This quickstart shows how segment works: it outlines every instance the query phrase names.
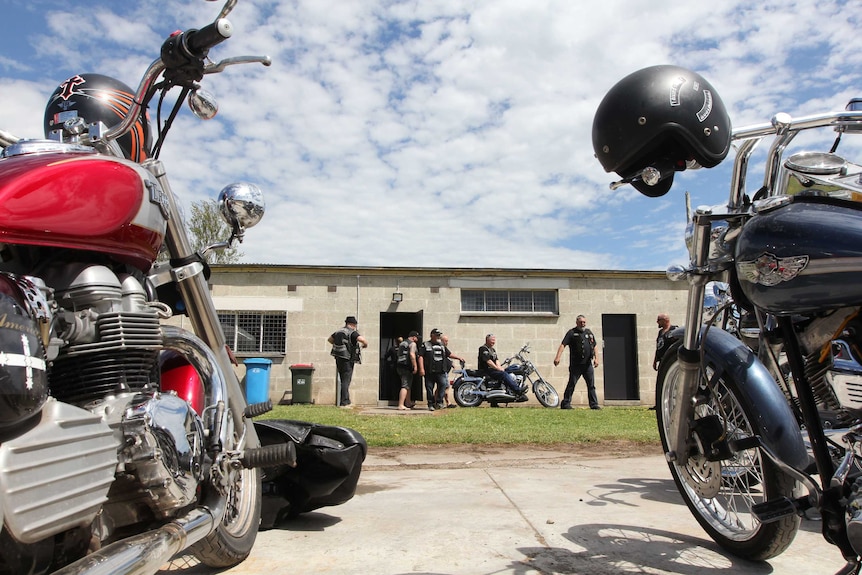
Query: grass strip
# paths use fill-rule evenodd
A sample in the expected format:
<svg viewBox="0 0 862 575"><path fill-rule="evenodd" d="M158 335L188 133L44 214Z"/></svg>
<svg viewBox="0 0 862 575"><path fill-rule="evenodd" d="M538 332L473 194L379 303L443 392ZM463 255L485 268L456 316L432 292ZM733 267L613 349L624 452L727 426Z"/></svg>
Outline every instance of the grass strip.
<svg viewBox="0 0 862 575"><path fill-rule="evenodd" d="M371 447L390 447L418 445L484 444L532 444L545 445L615 441L655 444L659 441L654 411L644 407L606 407L600 410L579 409L565 410L534 407L489 408L485 407L448 409L418 414L380 413L374 410L342 409L335 406L300 405L279 405L260 419L290 419L351 428L361 433Z"/></svg>

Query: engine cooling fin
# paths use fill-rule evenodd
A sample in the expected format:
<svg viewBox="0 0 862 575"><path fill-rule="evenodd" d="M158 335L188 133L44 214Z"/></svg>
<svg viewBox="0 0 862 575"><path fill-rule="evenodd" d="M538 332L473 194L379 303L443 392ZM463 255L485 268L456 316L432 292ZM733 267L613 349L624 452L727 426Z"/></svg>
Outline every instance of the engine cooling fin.
<svg viewBox="0 0 862 575"><path fill-rule="evenodd" d="M49 385L52 395L61 401L76 404L86 403L110 395L128 392L138 392L152 389L158 377L158 351L142 350L116 350L108 354L95 354L88 356L75 356L58 358L51 367L49 375Z"/></svg>

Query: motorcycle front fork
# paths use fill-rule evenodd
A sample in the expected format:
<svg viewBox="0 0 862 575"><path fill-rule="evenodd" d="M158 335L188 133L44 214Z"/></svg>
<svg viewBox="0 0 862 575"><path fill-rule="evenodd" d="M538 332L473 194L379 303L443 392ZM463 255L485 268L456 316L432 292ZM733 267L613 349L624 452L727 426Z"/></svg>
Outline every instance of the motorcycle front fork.
<svg viewBox="0 0 862 575"><path fill-rule="evenodd" d="M692 261L685 275L689 283L685 329L681 346L678 351L678 365L681 372L680 384L674 388L673 406L670 420L669 451L665 454L668 461L684 466L688 460L691 442L691 423L693 422L695 397L700 381L700 327L702 322L705 287L711 277L702 270L707 263L710 240L711 220L707 214L698 210L692 220L694 227L692 238Z"/></svg>
<svg viewBox="0 0 862 575"><path fill-rule="evenodd" d="M158 180L168 206L167 229L165 240L171 260L171 276L184 303L195 334L210 347L226 380L230 412L236 425L243 423L246 404L238 378L235 374L233 359L229 353L225 338L204 275L204 266L200 261L191 245L180 215L180 211L170 185L163 163L159 160L149 160L142 165ZM259 440L253 425L245 425L245 447L259 447Z"/></svg>

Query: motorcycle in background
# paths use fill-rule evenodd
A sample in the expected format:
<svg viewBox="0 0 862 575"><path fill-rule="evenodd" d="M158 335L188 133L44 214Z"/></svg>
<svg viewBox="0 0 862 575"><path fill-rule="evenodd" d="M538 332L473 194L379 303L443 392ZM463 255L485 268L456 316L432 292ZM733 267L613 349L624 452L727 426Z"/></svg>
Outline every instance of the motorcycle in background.
<svg viewBox="0 0 862 575"><path fill-rule="evenodd" d="M732 130L729 116L715 88L700 75L677 66L654 66L633 73L619 81L604 97L593 120L593 148L604 169L622 176L612 187L629 184L652 198L669 192L675 172L698 167L713 168L736 146L727 205L698 208L691 214L685 237L691 262L668 269L668 278L689 281L686 328L660 365L656 393L658 428L671 474L689 509L708 535L729 552L751 560L764 560L782 553L792 543L803 512L814 509L822 518L823 537L840 550L847 563L840 573L859 573L862 566L862 426L857 413L846 433L826 435L817 397L833 364L831 342L840 337L857 350L862 346L862 166L835 153L844 135L862 132L862 100L852 100L844 110L795 118L779 112L770 122ZM722 328L702 324L706 283L713 280L728 283L735 303L756 319L760 346L780 345L790 369L797 401L790 401L755 351ZM826 129L836 134L829 151L801 151L784 158L786 148L798 134ZM767 141L763 183L750 194L746 184L753 151L760 141ZM807 434L810 452L806 447L796 409Z"/></svg>
<svg viewBox="0 0 862 575"><path fill-rule="evenodd" d="M238 57L210 63L208 51L233 35L227 16L237 1L228 0L214 23L169 36L135 90L106 76L87 74L69 78L53 93L45 113L46 140L24 140L0 130L0 383L0 573L39 573L82 574L155 573L174 555L190 553L207 566L222 568L241 563L252 549L261 520L264 474L271 503L294 514L350 499L365 453L365 442L358 433L293 422L257 426L251 419L271 409L270 401L247 406L206 281L209 271L204 256L193 250L159 153L178 109L185 100L199 118L212 119L217 109L215 100L198 85L204 77L241 63L269 64L268 57ZM219 209L233 231L229 239L204 250L230 247L264 216L261 190L251 184L232 184L219 194ZM322 450L335 453L338 481L323 481L330 493L308 488L296 467L305 459L319 480L321 467L313 461ZM158 127L156 143L151 143L147 105L153 100L160 107L171 88L181 89L172 111ZM188 316L195 332L163 323L178 312ZM167 261L155 263L163 248Z"/></svg>
<svg viewBox="0 0 862 575"><path fill-rule="evenodd" d="M531 389L539 402L545 407L553 408L559 406L559 396L555 389L538 372L532 361L527 358L529 351L529 343L527 343L513 356L506 359L501 364L506 372L510 373L518 384L526 388L523 394L517 395L510 392L502 382L485 377L480 371L465 369L465 362L461 361L461 369L454 371L460 376L453 382L453 392L456 402L462 407L476 407L486 400L494 407L501 403L506 404L526 400L526 389ZM512 363L515 359L519 363Z"/></svg>

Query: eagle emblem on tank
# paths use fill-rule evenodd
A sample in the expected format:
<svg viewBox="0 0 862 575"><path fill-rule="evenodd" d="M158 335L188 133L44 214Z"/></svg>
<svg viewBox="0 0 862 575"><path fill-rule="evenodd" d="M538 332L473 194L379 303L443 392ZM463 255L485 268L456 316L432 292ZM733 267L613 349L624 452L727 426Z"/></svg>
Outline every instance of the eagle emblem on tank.
<svg viewBox="0 0 862 575"><path fill-rule="evenodd" d="M737 263L737 270L741 279L753 284L758 284L766 286L773 286L796 278L799 274L809 264L809 257L804 255L800 256L778 257L770 253L765 253L753 260L740 262Z"/></svg>

